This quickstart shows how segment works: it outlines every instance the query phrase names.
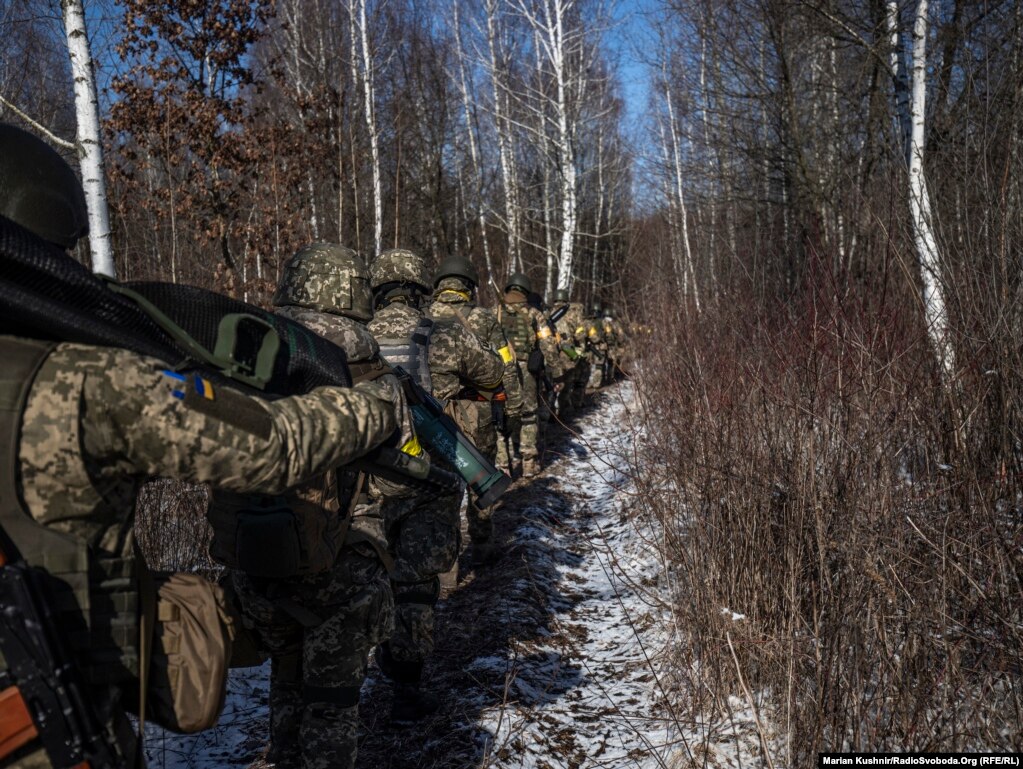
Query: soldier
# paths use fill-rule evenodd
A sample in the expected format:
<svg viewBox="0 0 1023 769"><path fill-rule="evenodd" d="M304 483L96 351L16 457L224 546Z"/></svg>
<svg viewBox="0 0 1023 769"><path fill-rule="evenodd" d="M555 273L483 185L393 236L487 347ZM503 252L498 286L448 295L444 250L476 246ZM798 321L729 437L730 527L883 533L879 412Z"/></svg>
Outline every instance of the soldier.
<svg viewBox="0 0 1023 769"><path fill-rule="evenodd" d="M510 428L521 422L522 396L518 368L507 339L493 312L476 304L476 291L479 281L478 272L465 257L451 256L442 261L433 279L434 299L429 314L432 319L454 318L497 351L504 363L503 385L506 396L502 425L495 425L490 402L455 400L456 422L490 461L496 461L498 427L507 434ZM494 557L492 514L491 510L480 510L470 498L467 507L468 530L472 544L473 564L482 565Z"/></svg>
<svg viewBox="0 0 1023 769"><path fill-rule="evenodd" d="M1 335L0 346L5 363L0 374L0 496L0 524L31 565L57 583L64 581L55 574L80 569L76 564L57 562L52 552L40 552L40 543L54 535L87 553L88 571L68 578L87 578L90 601L68 613L96 612L101 605L133 605L131 597L98 577L111 566L132 558L132 511L137 486L148 477L168 477L238 492L276 494L360 456L394 434L397 426L389 393L373 383L350 389L323 387L306 394L266 402L195 378L205 395L191 398L164 362L115 348L38 341ZM0 124L0 213L51 244L67 250L87 232L86 213L82 189L70 167L48 145L20 129ZM144 764L121 704L123 679L92 677L91 705L117 746L119 766L136 767ZM108 648L94 628L73 650L82 669L107 656L129 657L128 649ZM7 759L18 767L48 767L42 749L29 756L17 753ZM135 631L128 645L139 645L135 613L117 615ZM28 529L36 533L19 541L14 532Z"/></svg>
<svg viewBox="0 0 1023 769"><path fill-rule="evenodd" d="M601 313L600 306L595 304L586 319L587 349L588 361L590 365L589 388L596 390L603 386L603 379L606 356L606 345L603 324L600 319Z"/></svg>
<svg viewBox="0 0 1023 769"><path fill-rule="evenodd" d="M566 372L563 377L563 385L558 398L558 414L563 419L569 417L573 411L581 407L588 373L584 351L586 338L581 303L569 303L569 291L565 289L558 289L555 294L555 300L551 316L564 309L564 312L556 323L556 328L560 341L562 361Z"/></svg>
<svg viewBox="0 0 1023 769"><path fill-rule="evenodd" d="M539 387L541 376L556 380L561 374L557 342L542 313L528 304L528 297L531 292L531 283L525 274L515 273L508 279L503 301L498 310L498 319L513 350L520 373L522 383L523 403L522 421L518 441L513 436L513 443L521 453L523 478L535 476L540 471L538 418L539 404Z"/></svg>
<svg viewBox="0 0 1023 769"><path fill-rule="evenodd" d="M624 324L615 317L612 310L608 310L608 317L612 330L615 341L614 360L615 370L613 375L616 379L619 375L626 375L625 359L629 351L629 347L628 343L629 339Z"/></svg>
<svg viewBox="0 0 1023 769"><path fill-rule="evenodd" d="M368 501L363 477L348 470L348 475L330 476L305 484L294 493L310 507L295 505L295 512L316 515L318 524L300 528L340 542L336 555L332 549L310 574L282 579L258 578L236 570L230 572L244 614L272 662L270 697L271 750L267 758L280 769L342 769L356 766L359 694L371 649L389 636L393 623L393 601L385 565L386 540L377 505ZM295 320L344 349L356 379L361 371L381 373L377 344L365 326L372 316L369 271L353 250L335 244L318 243L303 248L286 264L273 300L279 315ZM398 424L403 426L403 442L413 437L395 377L384 375L398 407ZM308 543L303 549L315 553L320 543Z"/></svg>
<svg viewBox="0 0 1023 769"><path fill-rule="evenodd" d="M439 576L452 568L458 556L460 540L459 496L449 495L428 499L385 503L385 520L396 559L391 576L395 599L395 628L390 641L378 647L377 657L382 669L396 683L391 719L396 722L418 721L437 708L436 700L421 690L423 665L433 648L434 607L439 597ZM500 386L505 366L497 353L453 318L427 318L421 305L430 288L423 258L406 249L393 249L380 254L371 266L371 287L374 293L375 315L368 327L379 343L382 356L390 362L403 367L419 384L441 400L456 398L463 389L490 390Z"/></svg>

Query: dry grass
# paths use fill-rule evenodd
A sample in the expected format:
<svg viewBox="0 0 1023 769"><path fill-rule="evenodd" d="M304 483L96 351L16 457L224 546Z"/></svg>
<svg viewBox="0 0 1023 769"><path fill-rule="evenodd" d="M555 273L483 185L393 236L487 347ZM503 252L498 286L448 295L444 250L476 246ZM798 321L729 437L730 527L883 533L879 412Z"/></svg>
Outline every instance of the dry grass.
<svg viewBox="0 0 1023 769"><path fill-rule="evenodd" d="M664 552L677 574L677 619L689 646L679 652L678 672L688 680L694 712L723 712L728 695L742 695L743 685L768 696L767 733L779 765L810 766L820 750L937 750L1023 747L1023 644L1023 513L1020 506L1020 363L1018 346L998 324L978 324L960 338L961 376L949 396L938 381L913 297L875 287L858 299L817 291L784 306L756 308L753 302L732 301L695 319L660 319L637 382L647 416L645 500L665 528ZM747 616L739 623L722 615L724 607Z"/></svg>

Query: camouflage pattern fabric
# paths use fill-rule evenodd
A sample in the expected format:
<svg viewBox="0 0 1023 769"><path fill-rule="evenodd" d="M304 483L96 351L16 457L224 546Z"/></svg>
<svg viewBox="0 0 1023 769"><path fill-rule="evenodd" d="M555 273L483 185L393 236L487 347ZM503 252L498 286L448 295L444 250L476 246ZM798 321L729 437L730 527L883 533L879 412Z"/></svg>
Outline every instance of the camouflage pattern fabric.
<svg viewBox="0 0 1023 769"><path fill-rule="evenodd" d="M35 379L26 404L19 447L23 502L35 519L58 530L84 537L92 546L116 554L121 520L132 510L137 486L146 477L164 477L207 484L230 491L276 494L362 455L395 433L396 424L391 392L377 384L364 384L351 389L324 387L305 395L264 402L233 390L163 371L163 363L119 349L61 344L47 357Z"/></svg>
<svg viewBox="0 0 1023 769"><path fill-rule="evenodd" d="M434 388L433 395L440 400L449 400L466 386L485 389L492 389L501 383L504 371L503 363L495 351L486 343L460 324L452 321L440 321L436 326L431 337L429 351L430 370ZM378 311L367 327L375 338L408 338L415 328L421 313L415 308L400 302L393 302Z"/></svg>
<svg viewBox="0 0 1023 769"><path fill-rule="evenodd" d="M427 499L384 502L385 518L396 561L392 575L396 594L395 630L389 643L390 654L400 663L421 663L433 649L433 605L437 599L426 600L428 595L435 594L438 576L452 568L458 556L460 534L459 515L460 496L449 495ZM440 318L432 334L429 349L429 363L435 398L449 400L465 387L490 390L501 382L504 372L502 360L488 343L480 339L458 322ZM376 338L407 338L413 333L421 316L418 310L401 302L392 302L379 310L367 327Z"/></svg>
<svg viewBox="0 0 1023 769"><path fill-rule="evenodd" d="M357 752L358 698L371 650L390 635L393 622L393 600L382 561L370 547L359 545L342 549L332 570L319 575L278 580L256 580L236 571L232 573L236 593L247 620L271 658L272 673L270 691L271 729L271 754L278 766L299 769L354 767ZM300 323L343 348L352 363L374 360L380 348L364 325L348 317L285 304L277 313ZM326 482L320 478L297 488L294 493L344 518L349 510L340 508L332 473ZM376 533L373 518L379 514L379 504L365 501L352 511L352 529L386 547L382 524ZM386 385L394 390L398 422L404 425L405 441L411 436L411 420L394 376L387 376ZM354 701L343 704L319 702L309 689L343 691ZM309 628L290 607L298 607L323 621Z"/></svg>
<svg viewBox="0 0 1023 769"><path fill-rule="evenodd" d="M271 749L268 758L280 769L352 769L356 762L358 727L358 693L365 677L369 651L392 633L393 601L385 570L374 552L360 547L346 549L329 572L302 578L269 581L253 579L240 572L230 573L237 593L243 597L243 613L247 623L253 625L261 645L271 653L272 665L270 697L271 721ZM316 624L304 611L323 621ZM306 621L297 621L296 614Z"/></svg>
<svg viewBox="0 0 1023 769"><path fill-rule="evenodd" d="M505 363L503 383L507 399L504 406L506 415L513 418L521 417L523 406L522 388L519 371L511 348L494 312L475 305L460 278L445 278L440 281L430 313L433 318L454 317L497 350ZM454 416L459 426L473 441L484 456L493 462L497 459L498 440L497 427L493 422L491 404L465 401L456 403ZM491 537L493 525L491 519L493 509L480 510L470 499L466 512L470 538L475 543L487 542Z"/></svg>
<svg viewBox="0 0 1023 769"><path fill-rule="evenodd" d="M46 526L86 541L98 555L119 555L131 547L125 524L133 509L137 485L147 477L168 477L243 492L276 493L363 454L394 433L395 421L389 392L373 385L356 390L323 387L308 395L265 402L196 379L165 373L161 362L118 349L61 343L47 356L32 383L22 417L18 451L18 468L22 500L28 513ZM119 707L102 705L107 728L125 736L121 745L133 745L131 725ZM110 701L116 696L111 688L97 688L97 702ZM127 756L128 767L142 764Z"/></svg>
<svg viewBox="0 0 1023 769"><path fill-rule="evenodd" d="M396 661L404 663L421 663L432 654L434 647L434 606L439 595L439 576L453 567L460 549L459 496L448 495L418 500L385 500L383 505L392 543L394 565L391 575L396 602L393 634L388 642L390 653Z"/></svg>
<svg viewBox="0 0 1023 769"><path fill-rule="evenodd" d="M537 347L542 351L547 376L554 380L562 375L561 354L556 338L549 330L546 319L540 311L527 304L525 295L517 291L506 292L506 296L498 315L501 324L506 330L518 326L524 317L535 335ZM539 458L541 442L541 427L545 420L546 403L541 403L538 378L528 371L527 364L530 351L515 350L522 383L523 403L521 430L518 442L523 460L523 469L529 466L535 469Z"/></svg>
<svg viewBox="0 0 1023 769"><path fill-rule="evenodd" d="M372 315L369 284L369 272L359 256L351 249L332 243L314 243L298 251L286 264L273 299L273 305L299 307L329 313L344 312L359 320L368 320Z"/></svg>

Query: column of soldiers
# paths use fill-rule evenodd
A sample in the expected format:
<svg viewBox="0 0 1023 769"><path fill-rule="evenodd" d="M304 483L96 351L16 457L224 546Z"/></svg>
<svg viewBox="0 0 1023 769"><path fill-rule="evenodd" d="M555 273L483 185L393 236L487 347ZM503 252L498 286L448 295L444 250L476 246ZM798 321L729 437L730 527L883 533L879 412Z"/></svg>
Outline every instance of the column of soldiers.
<svg viewBox="0 0 1023 769"><path fill-rule="evenodd" d="M425 494L417 487L352 470L352 461L385 444L440 465L417 441L408 404L390 365L399 365L421 386L438 398L488 459L498 456L498 434L503 434L509 468L528 478L540 472L545 424L552 413L564 420L582 406L588 385L607 384L621 368L626 336L609 312L589 314L559 291L553 311L567 308L553 324L536 304L528 276L512 274L496 312L477 305L478 274L467 259L450 256L431 277L421 256L404 249L385 251L369 265L342 245L317 243L298 251L284 268L273 301L277 312L345 350L355 383L351 388L321 387L306 394L269 400L195 380L204 398L182 397L181 377L167 371L165 362L116 348L12 337L0 329L5 364L0 387L0 529L21 516L83 545L95 561L133 558L132 504L139 483L154 476L208 484L213 491L209 517L214 530L213 555L223 561L241 621L271 662L269 763L290 769L354 768L357 749L359 692L374 648L380 669L394 681L393 722L420 720L437 709L437 699L424 685L424 668L434 645L434 607L440 595L439 576L453 567L460 552L460 493ZM0 124L0 215L60 249L71 249L88 230L82 188L70 167L46 144L22 130ZM304 535L298 569L286 574L247 567L236 556L241 540L239 495L255 493L284 498ZM122 681L97 679L89 684L89 701L115 753L110 768L144 766L142 751L128 723ZM491 514L468 501L467 515L473 565L483 566L496 558ZM5 758L0 751L0 767L53 767L35 740ZM0 696L11 681L0 654Z"/></svg>

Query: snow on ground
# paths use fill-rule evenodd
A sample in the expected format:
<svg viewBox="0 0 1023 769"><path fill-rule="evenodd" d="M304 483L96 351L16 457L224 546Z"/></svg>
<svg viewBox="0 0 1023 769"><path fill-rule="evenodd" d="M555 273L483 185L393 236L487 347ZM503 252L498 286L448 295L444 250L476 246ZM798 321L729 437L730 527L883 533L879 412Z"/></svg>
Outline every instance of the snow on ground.
<svg viewBox="0 0 1023 769"><path fill-rule="evenodd" d="M591 409L567 429L552 429L552 459L541 478L517 482L494 517L501 558L496 564L476 570L463 555L458 584L438 606L437 648L427 667L426 680L443 704L437 716L408 729L389 725L390 684L372 669L362 696L363 735L358 769L675 769L679 767L759 767L760 748L752 712L743 700L732 698L717 719L696 721L684 711L685 693L668 684L667 659L674 644L669 577L657 555L655 527L640 520L632 505L633 387L627 382L602 392ZM154 769L261 769L267 731L268 666L233 673L224 715L218 728L192 737L169 735L154 727L147 729L150 766Z"/></svg>
<svg viewBox="0 0 1023 769"><path fill-rule="evenodd" d="M507 682L507 701L483 711L482 725L493 734L489 767L664 767L676 764L679 748L670 706L659 687L661 658L670 639L659 593L661 566L655 548L631 519L626 508L631 491L628 450L633 437L627 417L632 389L626 383L606 399L602 409L581 424L578 432L568 443L568 452L548 470L558 488L573 502L554 525L543 523L550 512L542 498L523 511L515 539L560 560L554 573L556 583L523 585L523 589L540 589L550 592L551 633L545 640L512 646L503 657L480 657L469 668L487 676L502 676Z"/></svg>

